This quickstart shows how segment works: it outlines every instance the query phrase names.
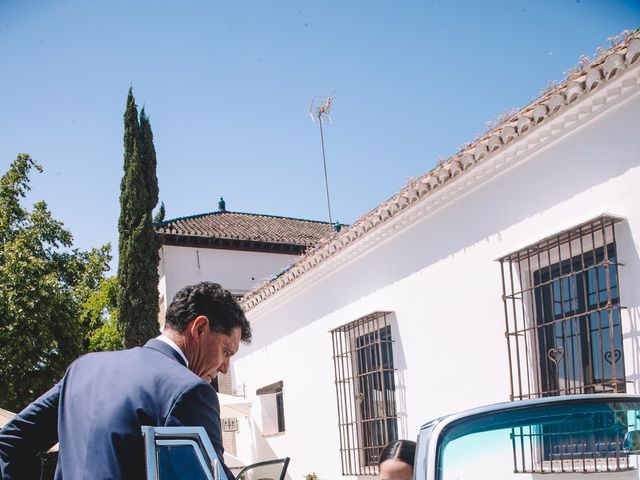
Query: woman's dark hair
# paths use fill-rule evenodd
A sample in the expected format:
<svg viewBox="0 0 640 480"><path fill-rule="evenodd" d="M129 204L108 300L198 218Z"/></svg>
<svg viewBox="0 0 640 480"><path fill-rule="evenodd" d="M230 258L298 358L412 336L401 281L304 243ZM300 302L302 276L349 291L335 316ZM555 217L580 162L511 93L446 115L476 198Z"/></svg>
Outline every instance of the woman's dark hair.
<svg viewBox="0 0 640 480"><path fill-rule="evenodd" d="M183 332L191 321L202 315L208 317L211 330L215 332L221 332L227 335L231 334L233 329L239 327L241 331L241 340L245 343L250 343L252 334L250 326L243 311L230 292L213 282L202 282L197 284L188 286L177 292L165 315L165 325L170 328L179 332Z"/></svg>
<svg viewBox="0 0 640 480"><path fill-rule="evenodd" d="M379 458L378 465L387 460L396 458L412 466L414 465L416 442L409 440L394 440L386 445L381 452Z"/></svg>

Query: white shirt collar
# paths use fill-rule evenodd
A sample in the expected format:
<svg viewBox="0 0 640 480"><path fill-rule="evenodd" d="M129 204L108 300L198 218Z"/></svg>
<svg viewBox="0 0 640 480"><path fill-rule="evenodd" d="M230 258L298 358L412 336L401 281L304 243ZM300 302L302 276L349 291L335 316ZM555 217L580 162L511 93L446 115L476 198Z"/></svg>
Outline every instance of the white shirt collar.
<svg viewBox="0 0 640 480"><path fill-rule="evenodd" d="M162 334L157 337L156 338L172 347L174 350L178 352L183 359L187 367L189 366L189 363L185 355L175 342L168 337L163 334Z"/></svg>

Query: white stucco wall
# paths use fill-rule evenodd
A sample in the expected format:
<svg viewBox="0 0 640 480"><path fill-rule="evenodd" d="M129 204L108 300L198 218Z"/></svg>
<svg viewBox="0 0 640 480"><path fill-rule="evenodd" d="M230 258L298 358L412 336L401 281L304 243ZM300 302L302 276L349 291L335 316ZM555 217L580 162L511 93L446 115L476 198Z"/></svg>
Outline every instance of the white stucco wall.
<svg viewBox="0 0 640 480"><path fill-rule="evenodd" d="M294 255L234 250L172 246L161 246L159 267L160 283L159 287L161 298L165 299L164 311L177 291L185 286L203 281L214 281L235 294L243 294L249 291L253 286L290 265L298 257Z"/></svg>
<svg viewBox="0 0 640 480"><path fill-rule="evenodd" d="M257 388L283 380L286 433L264 438L256 426L260 421L244 424L238 438L238 455L242 458L262 459L291 456L290 478L297 479L314 470L323 480L341 478L331 330L375 311L394 311L394 362L398 372L401 438L415 438L421 424L436 416L484 404L509 400L509 374L500 266L495 259L604 213L626 218L616 229L618 259L625 265L619 269L621 303L629 308L623 312L627 390L639 393L640 371L638 351L640 312L640 138L637 119L640 112L640 94L635 92L578 127L573 126L550 144L540 140L540 147L521 154L513 165L437 209L412 220L410 227L400 227L402 218L396 219L398 233L391 233L364 252L354 255L339 267L334 257L247 312L255 333L253 345L241 348L233 368L236 383L245 383L248 395L253 397ZM473 171L454 181L464 182ZM487 171L498 166L487 163ZM412 208L401 215L412 216ZM254 408L254 421L260 413Z"/></svg>

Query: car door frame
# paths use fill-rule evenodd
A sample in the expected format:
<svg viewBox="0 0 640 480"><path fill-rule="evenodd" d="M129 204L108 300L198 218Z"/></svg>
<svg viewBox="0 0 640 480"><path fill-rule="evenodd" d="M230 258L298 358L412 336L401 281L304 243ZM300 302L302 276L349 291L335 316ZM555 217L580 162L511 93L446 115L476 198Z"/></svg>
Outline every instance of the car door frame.
<svg viewBox="0 0 640 480"><path fill-rule="evenodd" d="M145 448L146 480L159 480L157 449L160 446L189 446L193 447L199 463L206 475L208 480L229 480L221 467L221 462L204 428L200 426L178 427L163 427L141 426Z"/></svg>

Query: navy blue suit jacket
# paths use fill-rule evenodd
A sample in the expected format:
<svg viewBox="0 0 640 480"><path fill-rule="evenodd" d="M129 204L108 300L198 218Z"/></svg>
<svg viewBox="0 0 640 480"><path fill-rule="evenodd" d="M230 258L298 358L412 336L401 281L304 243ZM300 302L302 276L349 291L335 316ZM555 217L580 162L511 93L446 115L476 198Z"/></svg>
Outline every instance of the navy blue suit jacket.
<svg viewBox="0 0 640 480"><path fill-rule="evenodd" d="M204 426L222 462L223 456L218 398L212 386L187 369L179 353L161 340L151 339L145 346L122 351L92 353L81 357L71 364L61 382L28 406L0 431L0 469L3 480L36 478L37 452L44 451L59 441L60 449L55 478L71 480L82 479L143 479L145 462L141 426ZM229 479L234 478L226 468Z"/></svg>

